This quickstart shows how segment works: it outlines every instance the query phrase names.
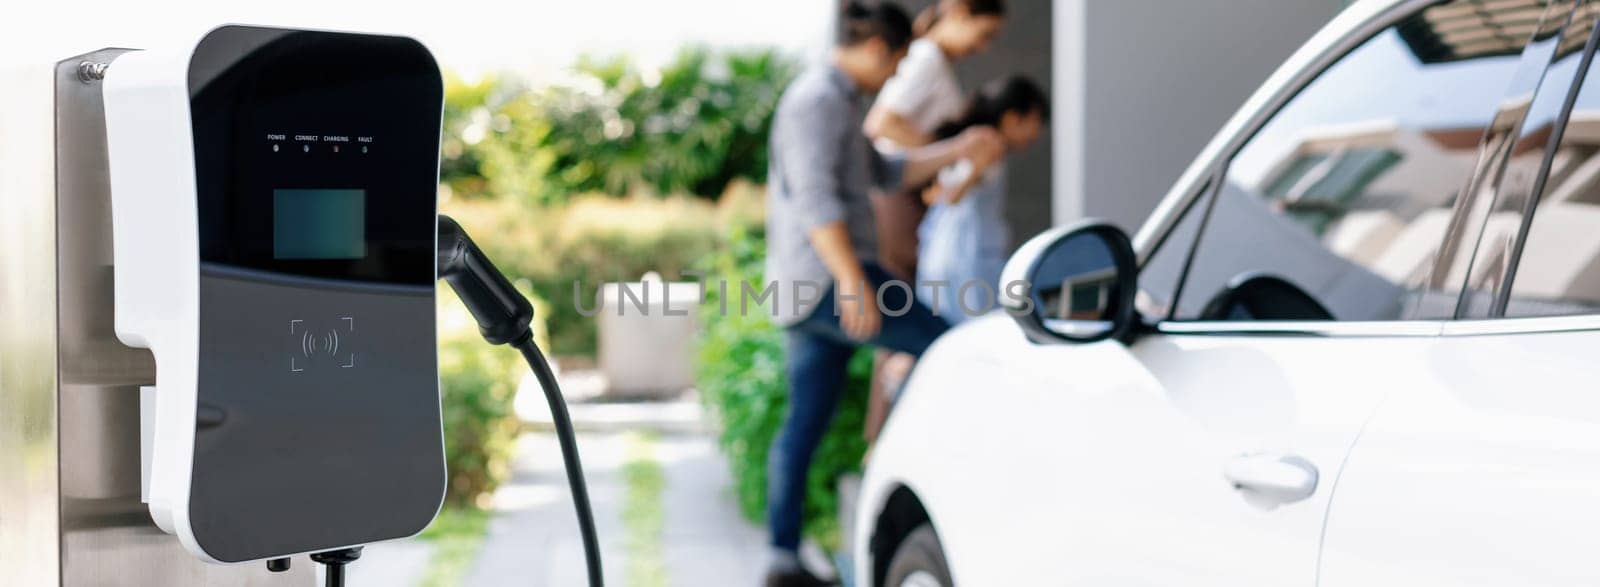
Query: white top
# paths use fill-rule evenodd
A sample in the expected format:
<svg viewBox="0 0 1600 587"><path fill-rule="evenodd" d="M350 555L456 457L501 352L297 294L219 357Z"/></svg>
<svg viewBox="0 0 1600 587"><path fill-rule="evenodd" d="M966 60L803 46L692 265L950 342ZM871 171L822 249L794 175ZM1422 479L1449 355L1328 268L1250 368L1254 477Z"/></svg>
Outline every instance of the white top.
<svg viewBox="0 0 1600 587"><path fill-rule="evenodd" d="M959 116L965 107L966 100L950 61L933 41L919 38L910 44L907 55L899 65L895 74L877 95L876 104L907 119L924 133L930 133L942 124ZM886 145L879 141L879 150L885 150Z"/></svg>

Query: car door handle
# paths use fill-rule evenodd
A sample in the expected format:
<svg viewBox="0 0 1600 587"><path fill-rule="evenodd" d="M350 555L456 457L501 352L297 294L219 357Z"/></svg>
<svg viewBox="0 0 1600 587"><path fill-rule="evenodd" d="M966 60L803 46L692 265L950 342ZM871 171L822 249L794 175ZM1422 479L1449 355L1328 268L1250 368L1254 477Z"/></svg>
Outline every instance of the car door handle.
<svg viewBox="0 0 1600 587"><path fill-rule="evenodd" d="M1319 477L1317 469L1310 461L1295 455L1261 454L1249 454L1236 457L1228 461L1224 468L1224 477L1253 504L1270 509L1276 506L1295 502L1309 498L1315 491Z"/></svg>

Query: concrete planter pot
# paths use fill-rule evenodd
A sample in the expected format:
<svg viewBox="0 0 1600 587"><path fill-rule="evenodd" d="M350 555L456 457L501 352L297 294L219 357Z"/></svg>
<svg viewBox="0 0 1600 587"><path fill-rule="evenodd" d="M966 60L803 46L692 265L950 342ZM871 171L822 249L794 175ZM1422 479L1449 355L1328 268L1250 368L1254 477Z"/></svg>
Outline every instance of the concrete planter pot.
<svg viewBox="0 0 1600 587"><path fill-rule="evenodd" d="M596 317L598 329L598 368L607 380L605 396L622 397L664 397L678 394L693 385L693 340L699 329L697 310L703 293L698 282L663 282L656 273L648 273L639 282L603 284L600 290L601 309Z"/></svg>

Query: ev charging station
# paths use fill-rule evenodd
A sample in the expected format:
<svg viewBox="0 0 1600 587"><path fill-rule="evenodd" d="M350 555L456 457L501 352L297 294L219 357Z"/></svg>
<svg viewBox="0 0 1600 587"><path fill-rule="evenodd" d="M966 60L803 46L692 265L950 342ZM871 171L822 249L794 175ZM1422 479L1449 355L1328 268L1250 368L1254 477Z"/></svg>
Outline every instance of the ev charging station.
<svg viewBox="0 0 1600 587"><path fill-rule="evenodd" d="M280 558L414 535L431 521L444 499L445 478L435 338L436 190L442 90L441 75L425 48L401 37L228 26L212 31L191 48L129 52L108 63L103 84L111 186L116 334L128 346L152 349L156 363L156 385L141 389L149 508L158 527L178 537L189 552L210 563Z"/></svg>
<svg viewBox="0 0 1600 587"><path fill-rule="evenodd" d="M519 347L545 389L560 435L594 586L600 584L598 551L577 452L556 381L527 331L532 309L456 224L436 212L442 89L440 72L427 50L412 39L390 36L226 25L173 49L98 51L58 62L51 74L54 94L53 182L34 175L0 192L0 347L0 465L16 465L19 477L0 482L0 498L22 510L0 513L0 561L31 584L208 585L304 585L312 582L311 564L289 564L299 554L326 565L330 585L343 583L343 565L358 558L361 545L414 535L429 524L442 504L446 482L435 334L435 283L443 277L476 317L487 342Z"/></svg>

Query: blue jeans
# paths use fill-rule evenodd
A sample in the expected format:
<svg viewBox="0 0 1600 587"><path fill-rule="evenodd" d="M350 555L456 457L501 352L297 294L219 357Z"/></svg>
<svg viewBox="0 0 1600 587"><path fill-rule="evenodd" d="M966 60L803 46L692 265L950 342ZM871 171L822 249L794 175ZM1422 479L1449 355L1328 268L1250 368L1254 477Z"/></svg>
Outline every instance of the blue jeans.
<svg viewBox="0 0 1600 587"><path fill-rule="evenodd" d="M882 308L897 312L909 303L910 309L900 317L884 314L879 332L868 341L855 341L845 334L836 315L837 304L831 287L810 316L786 329L786 354L789 397L786 418L769 454L768 489L768 517L772 547L796 551L800 542L808 470L814 453L829 425L845 382L848 361L860 344L883 347L920 356L932 342L950 327L925 306L909 298L907 289L897 286L885 289ZM867 263L865 270L868 280L876 286L894 279L880 267Z"/></svg>

